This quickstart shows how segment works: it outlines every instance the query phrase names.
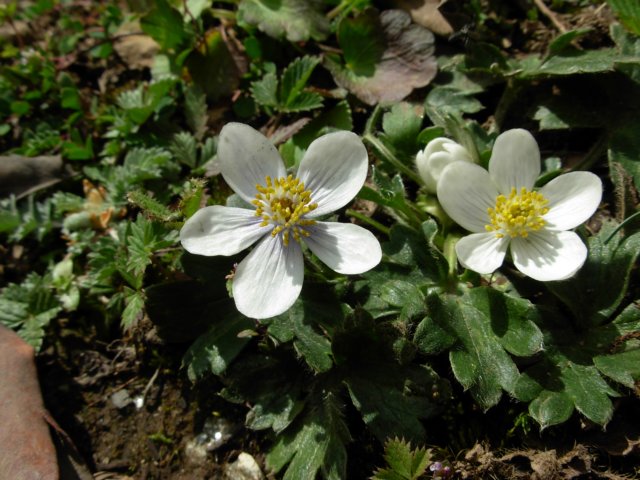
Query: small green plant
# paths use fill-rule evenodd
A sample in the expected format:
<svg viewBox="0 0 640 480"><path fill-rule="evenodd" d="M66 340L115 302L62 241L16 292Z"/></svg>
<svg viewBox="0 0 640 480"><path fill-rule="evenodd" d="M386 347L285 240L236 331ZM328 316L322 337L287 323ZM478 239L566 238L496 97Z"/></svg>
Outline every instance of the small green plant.
<svg viewBox="0 0 640 480"><path fill-rule="evenodd" d="M387 440L384 447L384 458L387 465L385 468L378 468L370 480L417 480L425 475L429 466L432 462L432 450L421 447L411 448L411 443L402 439L395 438Z"/></svg>

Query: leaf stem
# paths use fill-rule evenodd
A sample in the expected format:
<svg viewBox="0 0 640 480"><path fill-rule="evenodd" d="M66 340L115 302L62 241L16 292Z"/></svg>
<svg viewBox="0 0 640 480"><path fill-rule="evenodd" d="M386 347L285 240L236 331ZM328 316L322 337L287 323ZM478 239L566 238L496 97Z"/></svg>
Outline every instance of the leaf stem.
<svg viewBox="0 0 640 480"><path fill-rule="evenodd" d="M371 146L377 152L381 159L387 162L397 170L405 175L417 184L422 184L422 181L416 172L406 166L394 155L386 145L372 134L366 132L362 139Z"/></svg>
<svg viewBox="0 0 640 480"><path fill-rule="evenodd" d="M384 225L379 222L375 220L352 209L347 209L345 213L350 216L359 220L371 226L387 236L390 234L390 229Z"/></svg>
<svg viewBox="0 0 640 480"><path fill-rule="evenodd" d="M603 153L606 149L608 139L606 134L601 134L593 145L586 154L582 161L569 170L574 171L585 171L590 169L601 157Z"/></svg>
<svg viewBox="0 0 640 480"><path fill-rule="evenodd" d="M618 225L614 230L607 238L604 242L605 245L609 243L616 234L630 222L636 218L640 217L640 211L639 211L626 218L623 222Z"/></svg>

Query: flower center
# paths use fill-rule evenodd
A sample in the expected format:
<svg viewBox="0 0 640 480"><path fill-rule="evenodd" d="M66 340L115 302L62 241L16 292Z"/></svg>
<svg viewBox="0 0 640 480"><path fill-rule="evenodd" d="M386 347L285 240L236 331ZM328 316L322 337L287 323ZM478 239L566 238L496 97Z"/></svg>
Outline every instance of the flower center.
<svg viewBox="0 0 640 480"><path fill-rule="evenodd" d="M488 208L488 213L491 223L485 226L486 230L490 232L496 232L496 237L502 238L506 235L512 237L521 237L526 238L531 231L537 231L544 227L546 223L542 217L550 210L547 206L549 202L544 196L537 192L528 190L524 187L522 187L519 194L514 187L507 198L505 195L499 195L496 199L495 208Z"/></svg>
<svg viewBox="0 0 640 480"><path fill-rule="evenodd" d="M307 236L311 234L304 228L316 224L314 220L301 218L306 214L317 208L317 203L310 203L311 191L305 190L304 183L291 175L287 177L281 177L273 181L269 175L265 179L265 186L256 184L257 193L252 203L256 208L255 215L263 218L260 226L275 226L270 234L274 237L282 232L284 245L288 245L291 235L295 241L299 241L301 236Z"/></svg>

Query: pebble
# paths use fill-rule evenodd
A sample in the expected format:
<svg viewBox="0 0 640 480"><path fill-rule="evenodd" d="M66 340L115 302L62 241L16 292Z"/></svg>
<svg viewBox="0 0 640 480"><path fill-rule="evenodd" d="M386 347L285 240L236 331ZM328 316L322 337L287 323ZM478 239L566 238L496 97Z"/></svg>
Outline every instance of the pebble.
<svg viewBox="0 0 640 480"><path fill-rule="evenodd" d="M224 471L224 480L264 480L264 476L256 460L248 453L242 452L239 455L236 461L227 465Z"/></svg>

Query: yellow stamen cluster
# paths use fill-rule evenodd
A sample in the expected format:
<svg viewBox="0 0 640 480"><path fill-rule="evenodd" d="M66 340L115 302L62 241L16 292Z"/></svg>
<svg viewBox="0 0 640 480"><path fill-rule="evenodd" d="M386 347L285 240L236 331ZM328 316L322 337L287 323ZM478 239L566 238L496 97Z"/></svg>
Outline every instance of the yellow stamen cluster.
<svg viewBox="0 0 640 480"><path fill-rule="evenodd" d="M255 214L263 219L259 226L275 225L270 234L274 237L282 232L284 245L288 245L291 235L295 241L300 241L301 236L307 237L311 234L304 228L315 224L314 220L300 218L317 208L317 203L310 203L311 192L305 189L303 182L289 174L289 177L281 177L274 180L268 175L265 180L266 185L256 185L257 193L252 203L256 208Z"/></svg>
<svg viewBox="0 0 640 480"><path fill-rule="evenodd" d="M522 187L519 194L514 187L507 198L505 195L499 195L496 200L495 208L488 208L488 213L491 223L485 226L486 230L490 232L496 232L496 237L502 238L506 235L512 237L521 237L526 238L531 231L537 231L544 227L546 222L542 217L549 211L547 199L539 193Z"/></svg>

